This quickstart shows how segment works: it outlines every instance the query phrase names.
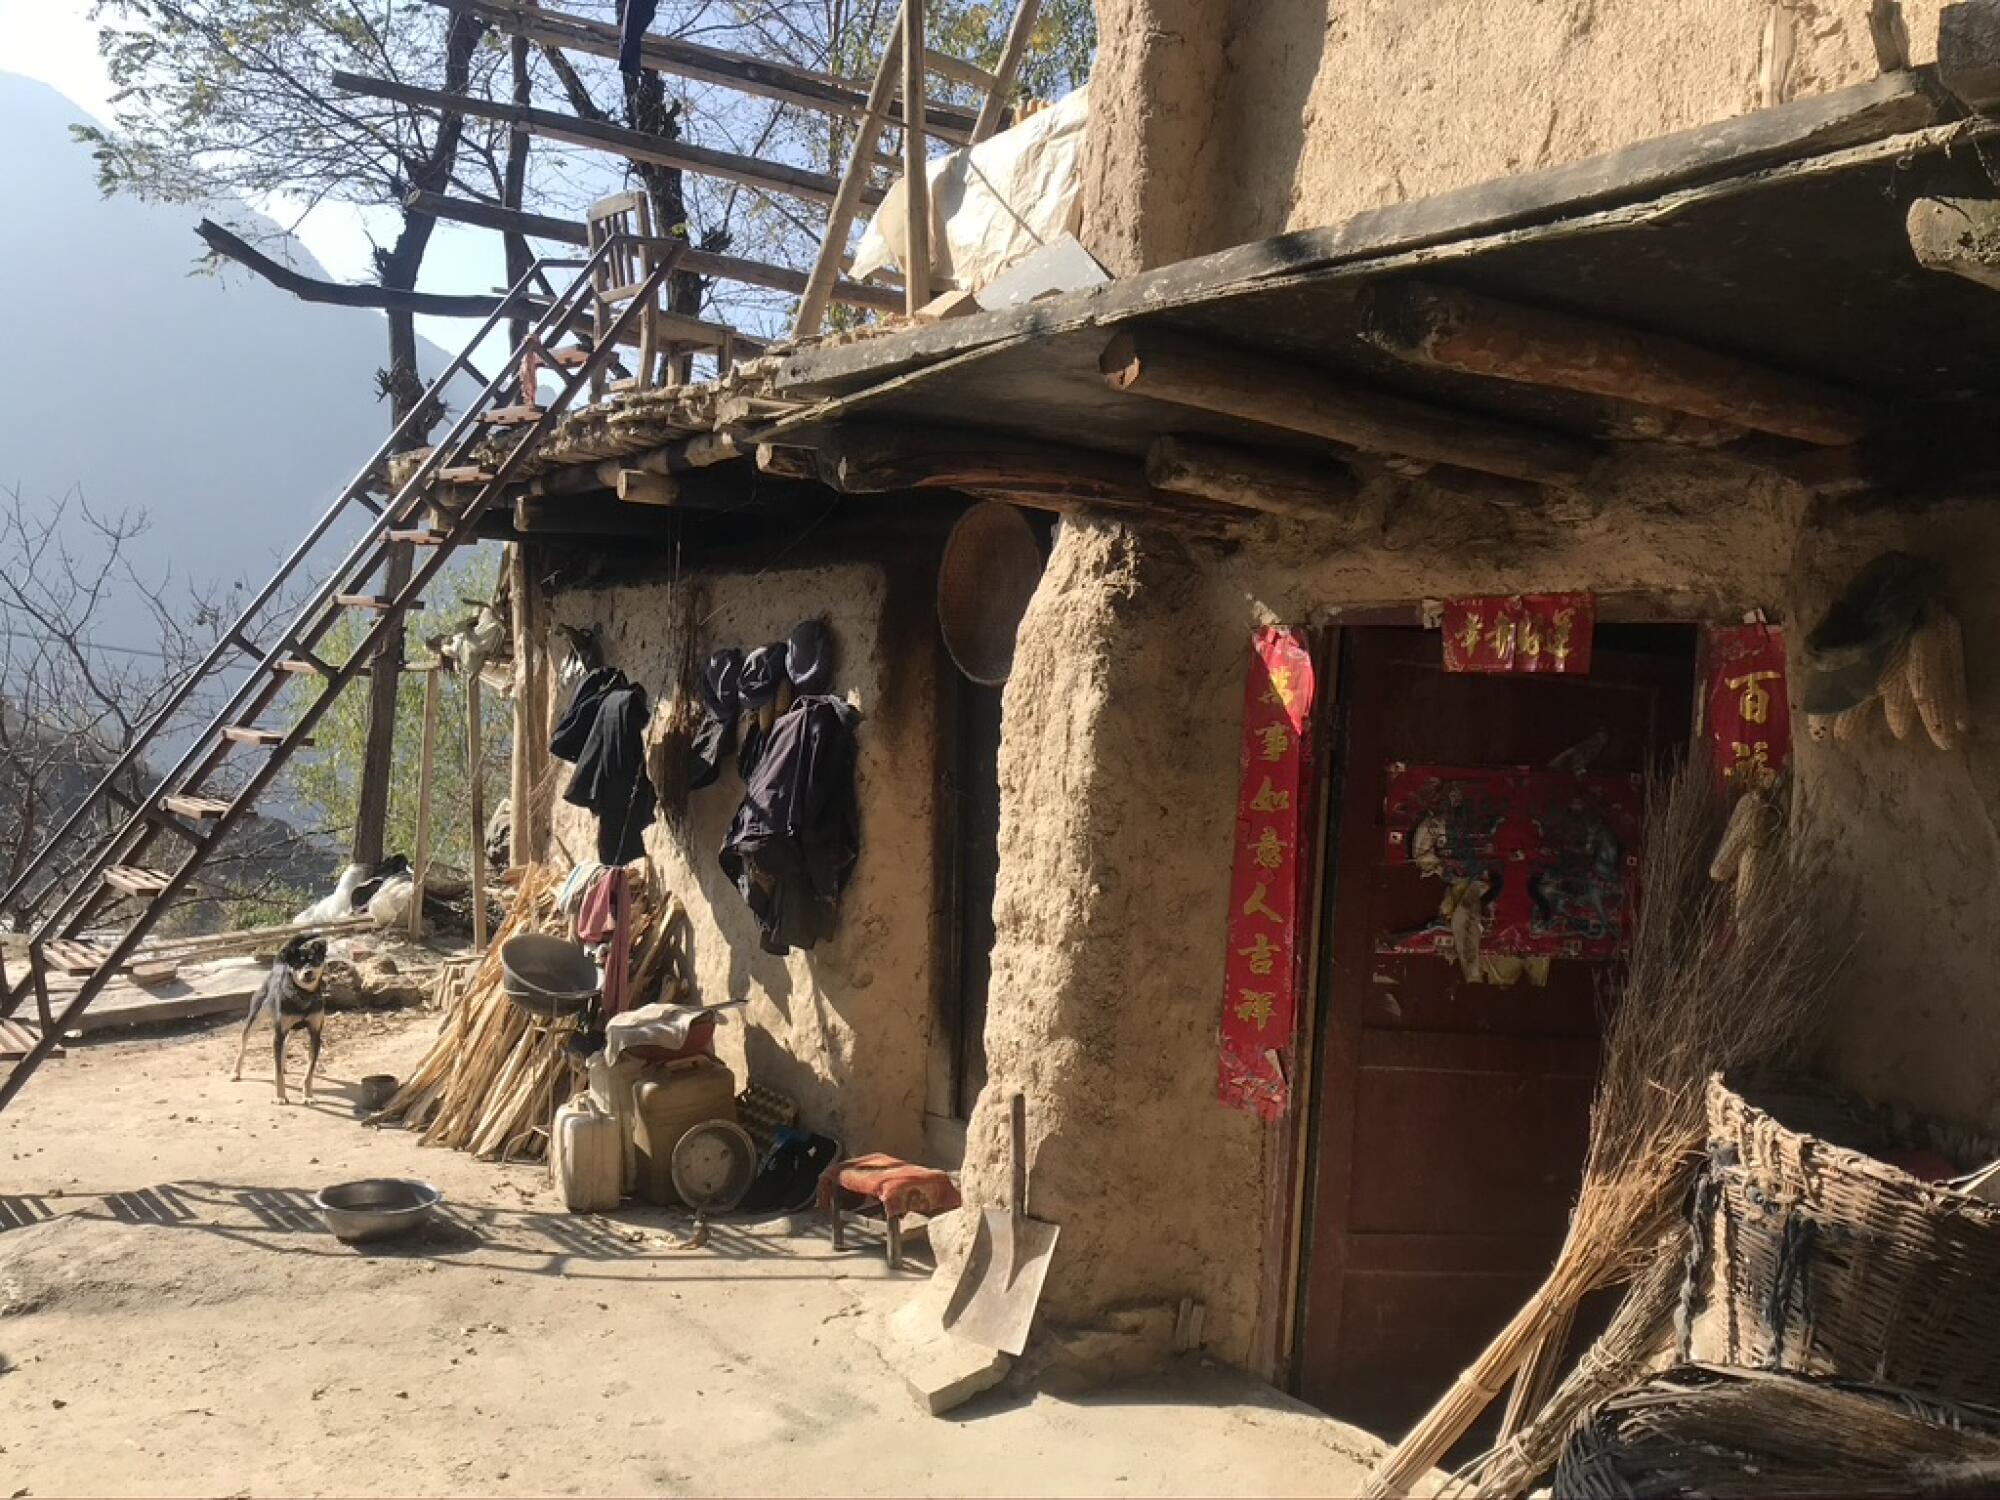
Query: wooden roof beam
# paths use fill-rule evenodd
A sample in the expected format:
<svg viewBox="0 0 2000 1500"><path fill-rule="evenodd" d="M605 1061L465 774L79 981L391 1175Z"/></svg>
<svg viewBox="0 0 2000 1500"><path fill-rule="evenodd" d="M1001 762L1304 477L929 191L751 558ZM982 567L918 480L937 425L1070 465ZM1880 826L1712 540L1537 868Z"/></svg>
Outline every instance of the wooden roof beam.
<svg viewBox="0 0 2000 1500"><path fill-rule="evenodd" d="M1290 518L1322 521L1350 516L1360 486L1351 471L1330 456L1263 448L1246 448L1195 437L1166 436L1153 441L1146 456L1145 475L1154 487L1235 507Z"/></svg>
<svg viewBox="0 0 2000 1500"><path fill-rule="evenodd" d="M1230 519L1231 511L1190 496L1165 493L1149 483L1140 460L1001 433L943 427L916 430L901 426L843 424L818 443L814 466L822 484L845 495L860 495L938 489L1003 499L1028 508L1061 512L1089 508L1134 512L1205 527Z"/></svg>
<svg viewBox="0 0 2000 1500"><path fill-rule="evenodd" d="M582 221L513 210L495 205L415 189L405 197L406 208L445 220L567 244L587 245L587 225ZM688 247L682 251L676 268L709 277L799 295L804 293L808 278L804 271ZM899 311L904 299L897 289L842 279L835 282L831 300L857 308Z"/></svg>
<svg viewBox="0 0 2000 1500"><path fill-rule="evenodd" d="M1360 303L1363 335L1371 343L1411 365L1594 395L1685 414L1823 446L1842 446L1861 439L1876 419L1874 404L1845 390L1775 371L1673 338L1436 285L1391 282L1365 288Z"/></svg>
<svg viewBox="0 0 2000 1500"><path fill-rule="evenodd" d="M664 139L655 135L546 110L424 88L337 70L331 74L330 83L344 92L503 123L536 136L620 155L630 160L656 164L830 205L840 185L831 176L780 163ZM870 188L863 193L864 201L878 204L883 194Z"/></svg>
<svg viewBox="0 0 2000 1500"><path fill-rule="evenodd" d="M866 93L833 75L789 64L774 62L649 33L641 43L642 62L650 69L850 119L858 119L867 113ZM539 43L612 59L619 58L621 42L618 28L613 24L499 0L426 0L431 4L479 16L497 29ZM971 141L976 118L960 109L934 107L929 114L930 133L959 145ZM901 122L900 105L889 107L890 123ZM956 60L944 60L939 71Z"/></svg>
<svg viewBox="0 0 2000 1500"><path fill-rule="evenodd" d="M1906 214L1906 230L1917 262L1928 270L1955 275L1992 290L2000 290L2000 201L1984 198L1942 197L1915 199Z"/></svg>
<svg viewBox="0 0 2000 1500"><path fill-rule="evenodd" d="M1367 452L1399 456L1539 483L1573 487L1585 481L1600 453L1593 444L1497 420L1441 408L1341 382L1293 360L1243 351L1217 342L1160 329L1140 328L1116 333L1100 356L1099 369L1111 389L1324 439Z"/></svg>

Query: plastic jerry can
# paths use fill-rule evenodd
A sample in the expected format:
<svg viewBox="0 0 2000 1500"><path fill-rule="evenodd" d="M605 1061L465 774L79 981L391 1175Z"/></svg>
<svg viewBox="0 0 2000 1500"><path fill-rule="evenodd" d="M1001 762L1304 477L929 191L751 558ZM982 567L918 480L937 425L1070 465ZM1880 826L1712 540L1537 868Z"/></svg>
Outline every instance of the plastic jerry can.
<svg viewBox="0 0 2000 1500"><path fill-rule="evenodd" d="M712 1058L696 1057L669 1063L652 1072L635 1089L635 1141L638 1156L637 1193L649 1203L672 1206L681 1202L673 1186L671 1166L675 1147L690 1128L713 1119L736 1121L734 1078L727 1066Z"/></svg>
<svg viewBox="0 0 2000 1500"><path fill-rule="evenodd" d="M606 1112L586 1094L565 1103L557 1110L551 1136L551 1161L553 1174L566 1209L574 1213L613 1212L620 1204L623 1175L623 1133L616 1117Z"/></svg>

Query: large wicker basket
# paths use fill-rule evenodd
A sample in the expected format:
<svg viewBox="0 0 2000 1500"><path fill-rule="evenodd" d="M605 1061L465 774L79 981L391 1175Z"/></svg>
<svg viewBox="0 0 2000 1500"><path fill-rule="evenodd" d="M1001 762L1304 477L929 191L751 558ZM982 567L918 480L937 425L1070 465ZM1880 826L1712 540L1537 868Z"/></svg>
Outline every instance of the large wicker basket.
<svg viewBox="0 0 2000 1500"><path fill-rule="evenodd" d="M1682 1306L1681 1357L1702 1363L1828 1375L1889 1385L1949 1401L2000 1405L2000 1207L1940 1184L1927 1183L1872 1153L1916 1150L1938 1153L1967 1171L2000 1157L2000 1149L1962 1129L1807 1080L1757 1076L1709 1082L1709 1162L1697 1186L1692 1216L1693 1244Z"/></svg>
<svg viewBox="0 0 2000 1500"><path fill-rule="evenodd" d="M1572 1434L1558 1463L1553 1492L1570 1500L1662 1500L1666 1497L1869 1497L1918 1494L1989 1495L2000 1482L2000 1413L1919 1400L1877 1387L1696 1366L1658 1374L1608 1399Z"/></svg>

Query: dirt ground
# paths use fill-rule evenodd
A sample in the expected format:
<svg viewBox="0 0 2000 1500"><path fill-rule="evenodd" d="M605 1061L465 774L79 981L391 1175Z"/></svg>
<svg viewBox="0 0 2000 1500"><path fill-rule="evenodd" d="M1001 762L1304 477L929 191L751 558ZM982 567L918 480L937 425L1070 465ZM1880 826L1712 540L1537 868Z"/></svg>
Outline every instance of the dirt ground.
<svg viewBox="0 0 2000 1500"><path fill-rule="evenodd" d="M645 1208L594 1219L563 1214L541 1167L490 1165L357 1124L353 1085L364 1073L405 1070L426 1046L434 1021L420 1014L334 1015L316 1106L276 1105L262 1048L242 1084L228 1082L236 1027L91 1043L48 1065L0 1120L0 1497L71 1495L512 1494L1352 1494L1374 1449L1366 1437L1197 1358L1158 1382L1075 1401L992 1392L943 1421L920 1414L899 1377L853 1332L857 1320L896 1307L922 1272L890 1275L872 1235L841 1256L805 1224L719 1225L705 1249L682 1248L686 1218ZM327 1237L308 1206L314 1188L375 1174L423 1176L447 1193L447 1219L419 1242L362 1254Z"/></svg>

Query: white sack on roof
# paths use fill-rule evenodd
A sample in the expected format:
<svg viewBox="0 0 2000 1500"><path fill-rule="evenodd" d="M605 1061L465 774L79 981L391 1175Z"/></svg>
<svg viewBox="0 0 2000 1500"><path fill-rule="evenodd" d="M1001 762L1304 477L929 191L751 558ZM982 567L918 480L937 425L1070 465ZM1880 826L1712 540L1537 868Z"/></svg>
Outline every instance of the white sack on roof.
<svg viewBox="0 0 2000 1500"><path fill-rule="evenodd" d="M1080 227L1080 168L1088 113L1087 88L1079 88L1057 103L977 145L929 160L933 277L939 288L977 290L1018 260ZM851 272L858 279L901 261L907 218L907 190L899 177L862 236Z"/></svg>

